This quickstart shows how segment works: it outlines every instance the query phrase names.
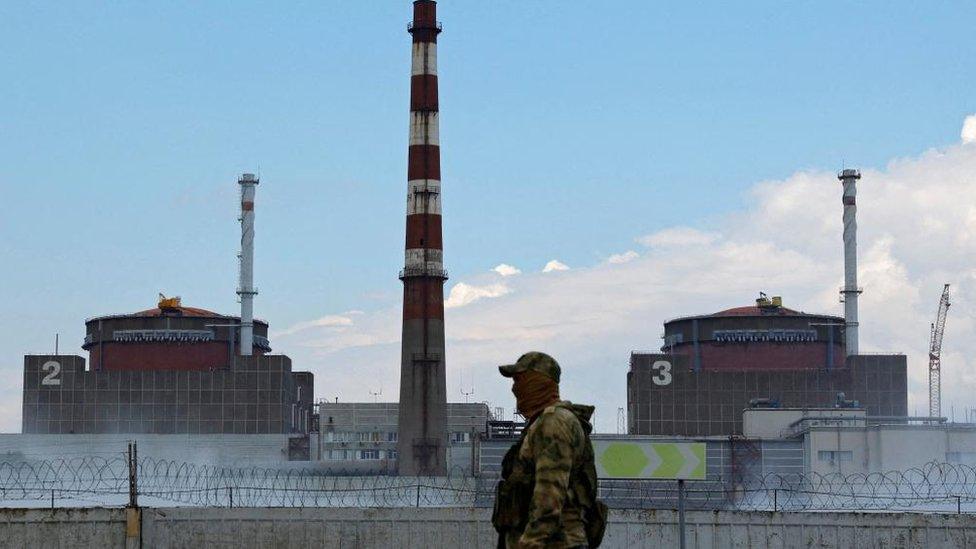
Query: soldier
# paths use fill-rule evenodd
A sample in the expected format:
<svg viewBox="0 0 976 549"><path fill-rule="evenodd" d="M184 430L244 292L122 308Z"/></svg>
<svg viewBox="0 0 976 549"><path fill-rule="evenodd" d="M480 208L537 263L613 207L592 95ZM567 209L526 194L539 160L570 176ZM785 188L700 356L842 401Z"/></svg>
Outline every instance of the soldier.
<svg viewBox="0 0 976 549"><path fill-rule="evenodd" d="M556 548L560 549L595 548L601 543L605 527L607 507L597 499L597 482L593 451L589 436L593 426L588 422L595 408L560 400L559 391L560 367L552 357L540 352L530 352L521 356L515 364L498 367L502 375L513 379L513 391L519 413L525 417L527 422L520 439L505 455L502 465L502 479L498 484L492 522L499 534L498 549Z"/></svg>

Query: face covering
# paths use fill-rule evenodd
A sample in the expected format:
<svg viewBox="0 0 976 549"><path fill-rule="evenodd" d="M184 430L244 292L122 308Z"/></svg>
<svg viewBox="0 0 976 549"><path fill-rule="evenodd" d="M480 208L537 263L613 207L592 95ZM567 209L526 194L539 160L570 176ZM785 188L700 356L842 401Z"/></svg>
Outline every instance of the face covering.
<svg viewBox="0 0 976 549"><path fill-rule="evenodd" d="M516 406L519 412L527 419L532 419L547 406L560 400L558 383L546 375L535 371L529 370L518 375L513 385L512 391L516 398Z"/></svg>

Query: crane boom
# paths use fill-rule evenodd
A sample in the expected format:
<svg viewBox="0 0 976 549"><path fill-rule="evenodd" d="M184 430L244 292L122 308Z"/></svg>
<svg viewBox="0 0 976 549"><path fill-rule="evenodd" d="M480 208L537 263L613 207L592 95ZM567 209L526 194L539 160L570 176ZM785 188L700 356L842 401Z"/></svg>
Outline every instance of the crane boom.
<svg viewBox="0 0 976 549"><path fill-rule="evenodd" d="M949 284L945 284L939 304L936 320L931 326L929 354L929 417L941 417L941 352L947 313L950 304L949 297Z"/></svg>

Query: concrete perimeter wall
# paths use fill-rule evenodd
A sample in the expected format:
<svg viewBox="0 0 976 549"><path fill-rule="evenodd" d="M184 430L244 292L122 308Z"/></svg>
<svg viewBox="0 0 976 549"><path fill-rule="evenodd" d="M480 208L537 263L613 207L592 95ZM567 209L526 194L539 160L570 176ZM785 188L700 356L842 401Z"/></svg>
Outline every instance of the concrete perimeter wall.
<svg viewBox="0 0 976 549"><path fill-rule="evenodd" d="M165 548L176 547L295 547L360 548L383 547L414 548L441 547L490 548L495 546L495 535L490 524L490 510L466 508L146 508L142 509L140 537L138 516L127 525L127 510L93 508L44 510L0 509L0 547L97 547L101 549L143 547ZM976 516L920 514L719 512L696 511L688 513L688 548L790 548L797 547L838 548L859 547L942 548L976 547ZM603 548L636 548L678 547L675 511L613 511Z"/></svg>

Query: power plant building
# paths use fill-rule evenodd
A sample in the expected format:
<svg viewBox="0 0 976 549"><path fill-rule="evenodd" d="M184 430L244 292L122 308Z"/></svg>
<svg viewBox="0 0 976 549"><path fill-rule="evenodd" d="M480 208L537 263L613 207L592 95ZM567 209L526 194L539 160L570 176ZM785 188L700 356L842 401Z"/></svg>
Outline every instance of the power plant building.
<svg viewBox="0 0 976 549"><path fill-rule="evenodd" d="M632 352L627 377L628 433L636 435L725 436L742 435L742 410L754 407L817 408L832 407L863 407L869 416L902 417L907 416L907 361L904 355L859 355L844 357L844 318L804 313L784 308L779 298L768 299L763 295L754 307L735 308L710 315L679 318L665 323L665 343L660 352Z"/></svg>
<svg viewBox="0 0 976 549"><path fill-rule="evenodd" d="M737 307L708 315L684 317L665 322L663 351L686 359L693 370L757 370L833 368L844 364L844 319L836 316L813 314L792 310L783 306L781 297L768 298L762 294L754 306Z"/></svg>
<svg viewBox="0 0 976 549"><path fill-rule="evenodd" d="M336 402L322 401L317 405L321 432L312 435L313 455L322 461L323 466L333 471L388 474L398 472L399 404L391 402ZM472 469L473 443L485 434L487 424L493 418L486 403L447 403L447 466L449 472L468 471Z"/></svg>
<svg viewBox="0 0 976 549"><path fill-rule="evenodd" d="M232 366L236 356L241 354L240 318L198 308L181 306L178 298L162 298L158 307L130 314L99 316L86 321L86 335L82 349L89 352L91 370L172 370L205 371ZM267 323L255 320L252 353L258 357L270 352Z"/></svg>
<svg viewBox="0 0 976 549"><path fill-rule="evenodd" d="M293 372L290 358L283 355L270 355L266 336L268 324L257 322L253 356L240 356L234 349L239 318L182 306L174 299L163 299L158 308L129 315L104 316L88 321L84 348L91 354L88 369L84 358L76 355L25 355L22 426L25 433L80 434L140 433L149 434L252 434L307 433L312 422L313 376L308 372Z"/></svg>

